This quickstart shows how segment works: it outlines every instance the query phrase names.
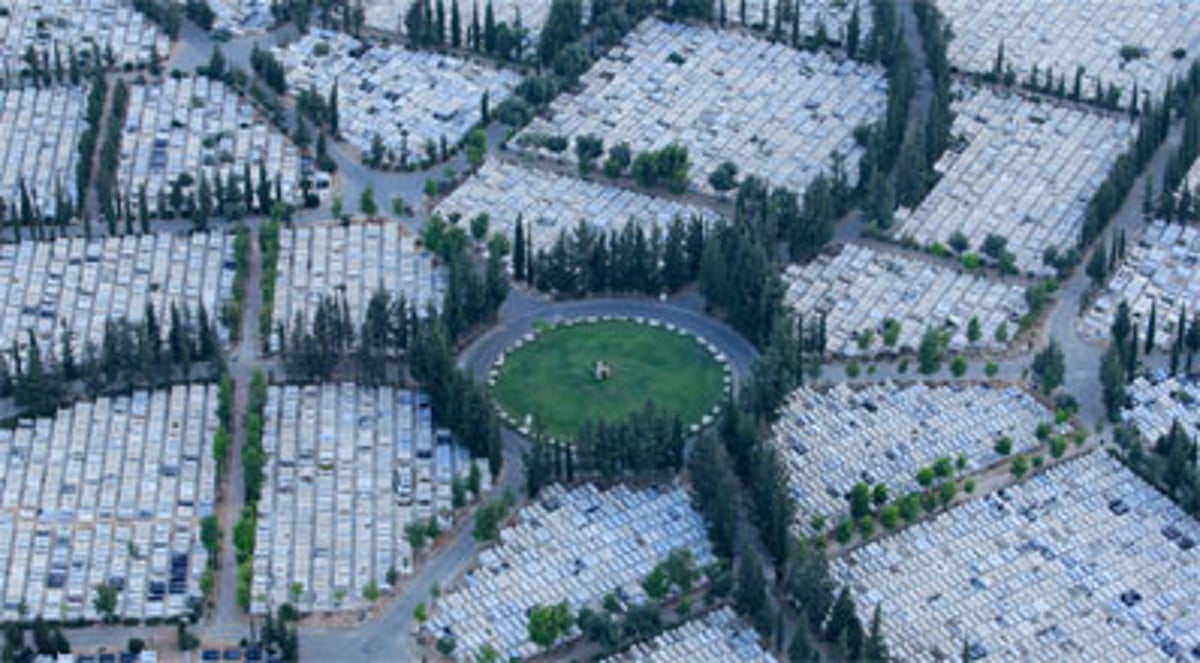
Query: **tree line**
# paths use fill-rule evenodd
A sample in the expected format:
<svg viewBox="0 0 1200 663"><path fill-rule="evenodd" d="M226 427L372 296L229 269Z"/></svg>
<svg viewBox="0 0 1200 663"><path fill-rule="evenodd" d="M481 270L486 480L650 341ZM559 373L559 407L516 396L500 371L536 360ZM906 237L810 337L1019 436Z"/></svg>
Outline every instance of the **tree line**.
<svg viewBox="0 0 1200 663"><path fill-rule="evenodd" d="M257 370L252 378L244 422L245 428L245 442L241 452L245 505L234 528L233 539L236 552L237 570L237 599L241 608L248 612L252 603L253 561L256 544L256 531L257 508L262 492L267 457L262 443L264 424L265 409L268 399L268 382L265 374Z"/></svg>
<svg viewBox="0 0 1200 663"><path fill-rule="evenodd" d="M133 0L133 7L162 29L171 40L177 39L184 14L184 8L181 3L173 0Z"/></svg>
<svg viewBox="0 0 1200 663"><path fill-rule="evenodd" d="M99 153L99 168L95 175L95 190L101 214L107 222L110 235L115 235L119 211L119 197L116 193L116 179L118 168L121 135L128 107L128 88L123 79L118 79L113 88L110 111Z"/></svg>
<svg viewBox="0 0 1200 663"><path fill-rule="evenodd" d="M101 75L93 75L91 79L86 106L84 128L80 135L76 168L76 200L84 201L91 179L94 156L102 128L100 122L107 93L105 77Z"/></svg>
<svg viewBox="0 0 1200 663"><path fill-rule="evenodd" d="M285 93L287 89L285 68L271 52L260 48L255 44L251 53L251 68L275 93L281 95Z"/></svg>
<svg viewBox="0 0 1200 663"><path fill-rule="evenodd" d="M1089 201L1080 240L1080 248L1086 248L1099 236L1125 200L1138 176L1168 136L1172 117L1185 116L1189 108L1200 93L1200 62L1193 64L1185 76L1171 81L1160 103L1146 98L1139 114L1137 135L1133 145L1118 158L1099 188Z"/></svg>
<svg viewBox="0 0 1200 663"><path fill-rule="evenodd" d="M943 15L930 0L918 0L914 5L926 58L926 66L933 82L934 91L925 121L923 135L918 138L924 140L925 194L934 187L939 176L934 168L950 144L952 127L955 117L953 110L952 71L948 56L948 45L954 34Z"/></svg>
<svg viewBox="0 0 1200 663"><path fill-rule="evenodd" d="M1110 330L1111 341L1101 360L1099 375L1107 414L1110 422L1119 423L1121 410L1125 406L1127 398L1125 387L1137 377L1140 362L1139 355L1150 355L1159 347L1160 335L1167 329L1160 331L1157 304L1153 304L1149 315L1146 320L1144 336L1133 320L1131 309L1127 301L1122 300L1117 307ZM1184 309L1173 323L1174 333L1171 337L1169 371L1171 375L1192 374L1195 355L1200 351L1200 314L1193 312L1190 317Z"/></svg>
<svg viewBox="0 0 1200 663"><path fill-rule="evenodd" d="M598 418L585 420L572 441L552 440L536 430L531 438L531 448L524 456L527 494L535 497L542 487L558 481L572 482L579 478L597 479L608 485L617 481L675 474L682 469L685 438L683 424L679 418L657 409L652 402L647 402L643 410L630 414L625 420L607 421Z"/></svg>
<svg viewBox="0 0 1200 663"><path fill-rule="evenodd" d="M908 116L916 86L911 53L903 38L895 4L890 2L875 2L873 46L886 70L888 84L884 118L856 131L855 138L864 151L859 166L860 177L857 188L868 218L874 226L884 229L891 227L895 208L902 204L908 205L920 200L932 185L925 142L918 134L907 136Z"/></svg>
<svg viewBox="0 0 1200 663"><path fill-rule="evenodd" d="M3 626L4 638L3 661L31 661L43 657L55 658L60 655L71 655L71 645L63 633L61 625L48 623L40 615L28 623L8 622ZM25 634L29 630L29 637Z"/></svg>
<svg viewBox="0 0 1200 663"><path fill-rule="evenodd" d="M1193 516L1200 516L1200 470L1197 443L1178 420L1174 420L1168 433L1157 440L1149 441L1150 447L1146 448L1135 429L1128 425L1119 426L1115 433L1115 439L1123 451L1123 461L1136 473L1163 492L1182 509Z"/></svg>
<svg viewBox="0 0 1200 663"><path fill-rule="evenodd" d="M403 297L379 290L370 297L362 324L354 324L343 296L334 295L323 298L316 307L311 321L298 314L289 330L281 324L276 329L289 378L304 381L326 381L342 362L352 361L361 380L368 384L401 383L408 377L420 384L429 394L441 422L478 457L487 457L493 474L499 471L501 460L500 422L485 389L457 367L455 347L481 325L493 320L507 295L507 284L501 271L502 251L493 251L482 272L471 258L465 240L456 240L463 231L451 226L431 247L446 265L449 279L440 311L432 306L423 311Z"/></svg>
<svg viewBox="0 0 1200 663"><path fill-rule="evenodd" d="M100 346L88 342L80 354L74 346L71 334L62 332L58 351L53 354L41 348L31 331L24 353L15 342L6 358L0 357L0 394L14 397L18 406L32 416L50 416L70 394L72 382L81 382L91 393L135 388L152 388L190 379L196 363L220 370L224 360L215 319L211 318L201 303L193 319L190 308L172 305L169 311L170 328L166 332L152 304L148 304L142 322L137 325L123 319L107 320Z"/></svg>
<svg viewBox="0 0 1200 663"><path fill-rule="evenodd" d="M1160 200L1157 211L1158 217L1169 222L1177 220L1184 223L1200 219L1200 196L1189 188L1186 177L1189 170L1200 154L1200 100L1193 98L1188 102L1186 107L1182 140L1178 149L1171 157L1164 172ZM1147 193L1147 199L1152 197L1152 190Z"/></svg>
<svg viewBox="0 0 1200 663"><path fill-rule="evenodd" d="M853 193L836 161L833 176L818 176L801 199L784 187L769 188L764 181L751 175L740 182L734 223L718 221L707 228L701 219L675 219L664 232L656 225L647 233L641 224L631 223L605 234L582 221L571 229L564 229L550 249L533 250L529 228L520 217L514 226L512 270L515 278L547 292L573 296L607 292L633 292L651 295L674 291L697 279L710 308L723 314L736 329L762 348L781 307L784 288L773 256L776 241L785 241L794 260L811 260L833 239L834 223L851 207Z"/></svg>
<svg viewBox="0 0 1200 663"><path fill-rule="evenodd" d="M513 275L519 281L524 281L543 291L573 296L607 292L633 292L654 295L664 291L674 292L697 277L706 232L702 220L694 218L687 222L677 217L668 227L665 236L660 226L652 226L649 232L639 223L631 222L619 230L614 229L604 233L582 220L572 229L564 229L551 247L533 252L531 235L522 219L518 217L513 234Z"/></svg>

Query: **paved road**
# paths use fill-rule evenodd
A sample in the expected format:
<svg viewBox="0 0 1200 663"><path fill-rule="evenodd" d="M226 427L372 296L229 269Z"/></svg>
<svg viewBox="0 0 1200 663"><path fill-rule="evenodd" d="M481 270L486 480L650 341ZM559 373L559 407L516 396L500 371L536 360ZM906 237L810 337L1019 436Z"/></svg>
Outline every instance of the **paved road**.
<svg viewBox="0 0 1200 663"><path fill-rule="evenodd" d="M402 198L416 213L405 221L412 229L419 230L427 219L425 184L429 178L441 179L446 169L453 168L460 176L469 169L465 154L459 152L444 163L437 164L428 169L404 172L375 170L359 162L355 150L346 144L330 141L327 150L338 166L334 180L334 193L340 195L346 213L358 213L361 193L369 186L373 188L376 202L381 210L390 213L393 199ZM239 67L254 76L249 60L254 46L264 49L286 44L299 36L291 26L262 35L244 37L221 43L213 42L207 34L185 21L179 44L173 52L167 68L192 72L196 67L206 65L214 48L220 48L231 65ZM329 221L332 198L331 194L318 209L298 209L295 222L302 223ZM489 152L496 153L508 129L497 123L487 128ZM297 116L294 100L285 97L280 99L285 110L286 124L290 131L296 126ZM414 146L413 153L419 153L424 146Z"/></svg>
<svg viewBox="0 0 1200 663"><path fill-rule="evenodd" d="M503 307L500 324L479 339L460 356L460 365L478 378L483 378L500 352L509 347L532 329L535 322L541 321L551 323L594 316L618 316L651 318L683 328L710 342L729 358L734 374L741 379L747 377L758 352L752 345L728 326L702 313L699 297L690 291L664 301L640 297L600 298L555 302L515 287Z"/></svg>
<svg viewBox="0 0 1200 663"><path fill-rule="evenodd" d="M750 344L722 323L703 315L699 308L699 299L691 292L663 302L642 298L604 298L554 303L515 288L502 309L499 324L464 351L459 360L463 369L477 377L485 376L497 355L530 330L534 321L554 321L604 315L649 317L680 326L711 342L729 357L735 374L742 378L747 375L757 354ZM428 559L413 578L406 584L403 595L377 619L356 630L334 629L302 629L301 643L303 655L312 660L335 660L350 663L387 660L417 660L411 636L417 626L412 615L418 602L428 601L433 583L438 581L444 586L469 567L480 547L466 528L432 559ZM521 436L506 430L504 435L505 467L493 495L509 490L520 499L523 494L523 468L519 460L527 444Z"/></svg>
<svg viewBox="0 0 1200 663"><path fill-rule="evenodd" d="M645 298L602 298L556 303L515 288L502 310L499 324L466 348L459 361L474 376L483 376L498 353L530 330L535 320L552 321L596 315L640 316L658 319L688 329L717 346L730 360L736 376L745 379L757 355L754 348L730 328L704 315L700 298L692 291L662 302ZM414 660L418 657L411 637L415 624L412 614L417 603L428 600L434 582L445 585L469 566L479 548L465 527L448 538L434 554L420 564L418 572L408 580L402 594L376 618L355 629L303 628L301 653L308 660L356 662ZM1077 303L1089 285L1082 269L1064 284L1049 320L1049 333L1062 341L1067 354L1067 389L1081 401L1084 417L1093 418L1103 411L1096 378L1100 348L1080 339L1075 324ZM349 210L357 209L358 194L369 184L374 187L380 207L388 210L393 196L401 196L419 212L406 222L418 229L426 218L423 189L426 177L440 174L442 165L426 173L384 173L360 165L338 145L330 151L339 164L338 188ZM217 611L197 629L206 642L234 642L246 633L246 622L236 605L236 573L232 542L227 538L217 585ZM238 387L239 411L243 411L253 370L272 365L261 356L257 336L258 258L255 250L241 340L229 365ZM238 460L244 433L239 422L220 515L229 534L244 499ZM168 65L189 71L208 60L213 44L191 24L184 23L183 39ZM495 490L522 494L523 473L519 462L525 441L508 431L504 438L506 464ZM72 640L83 646L120 646L131 636L147 633L147 629L105 627L71 633ZM231 61L247 70L251 44L270 45L290 36L284 32L220 45ZM1116 226L1135 231L1139 228L1142 186L1139 181L1117 218ZM1000 362L1000 377L1018 379L1026 369L1033 351ZM926 107L931 86L921 66L914 107ZM859 376L858 381L902 378L892 366L881 365L873 375ZM908 40L917 39L909 1L900 0ZM326 210L305 210L297 221L304 224L328 217ZM846 380L842 367L829 366L822 380ZM1166 147L1156 157L1149 170L1157 177L1166 161ZM488 133L493 148L503 131L495 128ZM918 45L913 54L917 65L925 61ZM294 111L289 108L289 122L294 122ZM978 367L968 378L979 378ZM461 172L461 155L454 163ZM182 231L187 222L174 222ZM1129 232L1131 244L1137 233Z"/></svg>
<svg viewBox="0 0 1200 663"><path fill-rule="evenodd" d="M261 368L261 344L258 319L262 304L260 285L261 259L257 239L258 222L252 222L250 228L250 258L246 281L239 338L229 363L229 373L235 384L235 412L228 463L220 488L221 500L216 511L224 534L218 571L216 575L215 608L201 631L206 639L218 641L235 641L248 632L246 621L237 600L238 578L236 552L233 539L234 528L245 506L244 473L240 459L246 440L245 416L247 415L251 381L255 372Z"/></svg>

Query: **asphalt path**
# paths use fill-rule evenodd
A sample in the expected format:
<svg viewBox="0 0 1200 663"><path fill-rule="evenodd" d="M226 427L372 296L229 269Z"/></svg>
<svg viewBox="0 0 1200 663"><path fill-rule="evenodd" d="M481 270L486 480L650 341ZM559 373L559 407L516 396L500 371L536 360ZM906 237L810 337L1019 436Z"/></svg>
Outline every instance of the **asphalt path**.
<svg viewBox="0 0 1200 663"><path fill-rule="evenodd" d="M476 378L484 377L498 355L534 328L534 322L552 322L596 316L643 317L676 325L714 344L729 360L737 380L746 379L758 354L752 345L726 325L704 313L702 300L693 290L662 301L643 297L606 297L560 302L514 287L495 325L462 352L459 365ZM417 660L421 655L412 636L417 626L413 614L418 603L428 601L435 583L446 586L470 566L480 549L466 526L446 535L438 548L419 561L416 573L404 581L400 594L380 610L380 614L350 629L301 625L301 650L304 660L358 662ZM997 358L1001 378L1021 380L1034 353L1052 336L1061 342L1067 355L1067 390L1080 400L1083 415L1091 420L1104 411L1097 376L1101 347L1080 337L1077 329L1078 308L1090 286L1082 268L1062 285L1042 335L1007 358ZM428 216L423 184L430 177L440 177L444 164L424 172L384 172L365 167L340 145L331 145L331 154L340 166L335 184L348 210L356 210L359 193L371 185L381 209L389 209L392 197L402 197L417 213L403 222L418 230ZM247 633L249 624L233 602L237 568L231 564L231 541L227 539L217 584L217 610L195 629L207 644L232 643ZM273 365L261 352L255 335L257 311L247 311L247 332L233 352L230 366L238 385L239 401L243 404L252 371ZM129 637L169 636L169 630L111 626L69 632L69 637L79 648L122 647ZM215 43L187 21L168 67L189 71L207 62ZM504 431L505 466L490 495L511 491L520 500L524 488L521 456L528 443L513 431ZM249 71L249 55L254 44L265 47L281 43L293 35L288 30L218 44L230 61ZM1126 230L1131 245L1140 233L1142 183L1138 180L1113 224ZM832 364L826 367L820 382L869 381L906 378L893 366L877 365L875 372L850 379L841 365ZM241 475L232 470L226 478L223 516L228 532L241 504ZM913 107L926 109L931 88L923 66ZM911 12L911 2L900 0L909 44L919 44ZM1166 162L1168 147L1161 149L1146 171L1157 180ZM328 219L328 210L302 210L296 222L302 224ZM156 227L181 232L191 227L185 222L156 222ZM494 151L503 135L502 128L489 129L489 148ZM237 431L230 469L237 467L242 431ZM259 289L257 258L247 287L254 293ZM461 154L450 163L460 172L465 169ZM10 403L0 402L0 413L16 410ZM839 227L838 239L849 239L849 230ZM979 379L981 370L976 367L965 379ZM915 47L915 62L923 64L924 54ZM1168 145L1176 145L1180 134L1177 126ZM288 105L288 122L295 123L294 109ZM849 218L847 228L852 228L856 217ZM954 379L942 372L940 379Z"/></svg>

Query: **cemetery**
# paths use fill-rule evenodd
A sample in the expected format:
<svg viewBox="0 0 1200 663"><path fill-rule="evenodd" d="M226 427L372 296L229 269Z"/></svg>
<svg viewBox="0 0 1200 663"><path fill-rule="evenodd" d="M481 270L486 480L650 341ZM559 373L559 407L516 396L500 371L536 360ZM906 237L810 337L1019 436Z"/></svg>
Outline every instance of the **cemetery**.
<svg viewBox="0 0 1200 663"><path fill-rule="evenodd" d="M279 332L282 327L290 331L298 315L310 324L322 298L333 297L344 299L355 327L362 325L371 296L382 288L395 298L403 296L409 308L423 315L429 305L440 306L445 286L445 274L435 263L434 256L422 248L402 224L393 222L346 225L315 225L286 229L281 234L281 247L275 288L270 343L270 352L277 352L283 347Z"/></svg>
<svg viewBox="0 0 1200 663"><path fill-rule="evenodd" d="M557 439L574 439L585 421L620 422L652 402L657 409L678 416L685 426L710 424L719 411L718 403L730 389L731 379L727 361L715 347L685 331L651 320L579 319L529 334L498 358L487 379L504 418L512 426L526 431L536 425Z"/></svg>
<svg viewBox="0 0 1200 663"><path fill-rule="evenodd" d="M1195 228L1158 221L1145 226L1141 238L1130 247L1127 257L1094 300L1078 324L1086 337L1106 342L1119 305L1124 301L1129 305L1132 321L1140 324L1144 339L1145 327L1153 308L1156 319L1155 346L1168 352L1176 340L1180 316L1185 313L1190 318L1200 311L1200 232Z"/></svg>
<svg viewBox="0 0 1200 663"><path fill-rule="evenodd" d="M592 135L603 138L605 150L625 142L635 156L676 143L688 148L690 190L712 193L708 175L726 160L735 163L742 173L769 179L771 184L802 192L819 173L833 171L836 154L842 158L849 182L856 181L860 152L854 137L854 129L873 123L883 115L886 103L886 82L883 69L818 53L803 52L740 32L647 19L581 77L581 93L561 96L552 104L548 117L537 117L514 141L519 149L570 161L577 159L573 150L554 154L539 137L564 137L573 144L578 137Z"/></svg>
<svg viewBox="0 0 1200 663"><path fill-rule="evenodd" d="M284 49L274 49L275 55L284 66L291 94L311 89L326 97L337 83L339 130L345 140L365 155L370 154L379 140L387 161L403 165L427 159L430 144L438 151L443 140L453 147L481 120L482 99L486 92L492 109L509 96L521 78L518 74L460 58L390 46L366 46L353 37L316 28Z"/></svg>
<svg viewBox="0 0 1200 663"><path fill-rule="evenodd" d="M52 418L20 419L14 429L0 429L0 585L5 621L41 616L47 620L98 619L104 616L94 604L101 586L117 590L113 616L140 620L176 616L190 612L190 601L201 597L199 581L207 565L207 552L200 540L200 520L214 511L216 472L210 447L217 427L215 386L195 385L75 403Z"/></svg>
<svg viewBox="0 0 1200 663"><path fill-rule="evenodd" d="M1200 193L1200 159L1197 159L1188 170L1181 185L1186 187L1193 194L1193 198Z"/></svg>
<svg viewBox="0 0 1200 663"><path fill-rule="evenodd" d="M833 523L850 515L849 495L854 484L883 485L893 499L922 488L916 478L919 471L942 459L957 463L960 455L965 463L960 471L974 472L1004 459L994 448L1001 437L1011 440L1011 453L1020 453L1039 446L1035 432L1039 424L1053 421L1053 413L1027 393L1014 386L948 384L943 387L920 382L904 385L887 382L856 388L843 383L829 389L802 388L792 393L783 408L771 439L785 462L791 494L797 506L797 527L808 532L812 518L818 515Z"/></svg>
<svg viewBox="0 0 1200 663"><path fill-rule="evenodd" d="M283 202L300 204L301 155L288 139L256 113L254 107L222 83L206 77L197 76L181 78L168 77L158 84L132 86L124 129L118 179L120 191L129 204L136 205L144 187L148 209L161 216L173 216L173 200L177 186L182 198L203 196L202 180L206 180L209 195L215 198L220 189L235 183L240 191L245 191L245 174L249 173L256 197L263 175L268 179L272 200L278 195Z"/></svg>
<svg viewBox="0 0 1200 663"><path fill-rule="evenodd" d="M934 167L942 177L915 211L898 211L893 235L928 247L936 243L946 246L957 232L965 236L970 244L966 252L982 257L985 239L992 234L1004 238L1015 268L1041 276L1054 274L1054 267L1043 262L1044 251L1052 247L1064 253L1078 244L1088 201L1134 136L1134 126L1126 119L1100 113L1037 103L1014 94L1001 96L988 90L959 86L962 99L954 103L955 119L951 133L961 139L949 148Z"/></svg>
<svg viewBox="0 0 1200 663"><path fill-rule="evenodd" d="M735 612L729 607L723 607L668 631L648 642L636 644L628 651L604 660L608 663L672 663L683 661L690 663L774 663L775 659L762 645L756 631L742 622Z"/></svg>
<svg viewBox="0 0 1200 663"><path fill-rule="evenodd" d="M476 564L432 606L430 617L422 629L436 639L450 638L458 643L453 654L460 660L474 660L486 643L500 653L502 659L531 657L540 650L528 637L528 613L533 608L567 602L574 613L582 606L596 606L611 592L624 604L640 604L648 599L640 582L674 550L689 550L698 569L714 563L702 517L692 508L686 491L679 487L634 489L619 484L603 492L591 483L569 490L555 484L518 512L515 523L501 531L499 544L479 553Z"/></svg>
<svg viewBox="0 0 1200 663"><path fill-rule="evenodd" d="M59 195L74 204L77 196L76 175L77 143L84 126L84 116L87 103L85 89L72 87L58 87L42 89L30 87L14 87L0 93L0 162L4 167L0 171L0 198L9 209L20 200L22 184L34 208L47 218L55 217Z"/></svg>
<svg viewBox="0 0 1200 663"><path fill-rule="evenodd" d="M1173 503L1104 452L1093 452L1035 475L1020 484L965 503L937 517L856 550L833 563L834 575L853 590L860 614L870 614L876 605L882 605L885 631L892 654L910 661L956 656L966 647L971 659L1049 661L1072 660L1192 660L1200 655L1200 617L1195 604L1200 591L1200 523L1184 514Z"/></svg>
<svg viewBox="0 0 1200 663"><path fill-rule="evenodd" d="M610 186L492 159L441 202L434 211L447 219L456 215L468 220L487 213L492 230L510 238L514 237L516 221L522 218L533 252L549 250L564 230L569 231L583 220L601 232L619 231L631 222L650 228L657 227L664 231L678 217L686 223L697 217L711 223L718 216L707 209Z"/></svg>
<svg viewBox="0 0 1200 663"><path fill-rule="evenodd" d="M190 311L195 321L202 306L211 320L217 319L224 305L232 296L235 269L232 235L198 233L190 235L155 234L88 240L78 237L0 245L0 348L27 347L33 337L42 351L56 357L62 349L62 334L70 334L75 353L82 353L89 343L100 349L107 321L124 319L135 325L144 322L148 306L152 306L165 338L170 328L169 310L172 304Z"/></svg>
<svg viewBox="0 0 1200 663"><path fill-rule="evenodd" d="M1128 387L1129 407L1122 412L1122 419L1138 432L1147 445L1151 445L1170 433L1173 423L1178 421L1193 439L1200 426L1200 383L1170 377L1157 381L1138 376Z"/></svg>
<svg viewBox="0 0 1200 663"><path fill-rule="evenodd" d="M258 34L269 30L273 24L270 3L263 0L209 0L209 5L215 16L214 27L219 30L223 29L234 35L243 35Z"/></svg>
<svg viewBox="0 0 1200 663"><path fill-rule="evenodd" d="M791 36L792 12L800 13L795 19L800 37L810 37L824 33L828 39L844 44L851 18L857 5L860 36L864 41L870 31L873 14L871 3L863 0L809 0L797 3L753 0L714 0L712 14L715 19L720 19L723 5L725 18L728 23L760 28L773 28L778 18L782 32Z"/></svg>
<svg viewBox="0 0 1200 663"><path fill-rule="evenodd" d="M1172 78L1183 74L1200 50L1200 19L1187 3L1135 0L1112 2L1101 0L1047 3L1036 0L1015 0L983 4L972 0L937 0L937 6L953 26L955 38L948 44L951 63L964 72L993 72L998 52L1003 44L1003 70L1011 67L1018 80L1025 81L1035 66L1044 74L1051 68L1056 76L1065 76L1068 89L1072 86L1077 68L1084 69L1083 93L1091 96L1096 79L1123 89L1122 101L1125 106L1134 87L1159 98Z"/></svg>
<svg viewBox="0 0 1200 663"><path fill-rule="evenodd" d="M14 73L22 67L27 50L32 47L39 54L44 53L51 64L58 60L66 67L71 51L89 59L94 53L104 58L110 50L115 65L148 65L155 57L164 61L169 53L169 39L153 22L121 0L41 0L37 2L12 3L0 16L0 63Z"/></svg>
<svg viewBox="0 0 1200 663"><path fill-rule="evenodd" d="M436 518L443 530L452 523L453 483L467 480L472 462L465 448L454 443L449 432L436 427L429 398L423 393L387 387L371 388L347 383L300 386L278 386L268 389L263 444L267 457L263 494L258 509L251 614L264 615L288 601L304 612L324 612L368 606L372 587L381 592L393 587L395 576L412 573L416 556L405 536L406 524ZM482 489L490 486L486 461L479 463Z"/></svg>
<svg viewBox="0 0 1200 663"><path fill-rule="evenodd" d="M841 357L871 356L881 352L914 352L927 329L949 331L948 350L1003 350L1011 336L998 341L996 331L1003 326L1014 334L1027 310L1023 286L987 279L918 259L883 252L861 245L845 244L834 252L825 252L806 265L791 264L784 271L785 301L792 310L810 320L825 315L828 352ZM969 335L972 319L978 320L979 337L973 341Z"/></svg>
<svg viewBox="0 0 1200 663"><path fill-rule="evenodd" d="M528 42L535 45L547 18L552 4L550 0L490 0L495 23L506 23L510 29L520 26L528 30ZM371 28L391 32L405 32L404 18L412 5L410 1L369 0L364 3L366 25ZM488 0L449 0L445 3L447 15L451 12L450 3L456 2L464 30L470 25L473 16L477 16L480 25L484 25ZM585 24L591 13L591 0L583 0L581 4Z"/></svg>

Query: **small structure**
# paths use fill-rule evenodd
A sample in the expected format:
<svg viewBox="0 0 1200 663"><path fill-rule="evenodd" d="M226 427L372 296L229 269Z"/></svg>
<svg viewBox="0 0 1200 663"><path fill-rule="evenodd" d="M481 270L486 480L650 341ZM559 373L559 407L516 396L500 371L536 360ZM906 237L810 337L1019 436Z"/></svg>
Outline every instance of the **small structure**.
<svg viewBox="0 0 1200 663"><path fill-rule="evenodd" d="M610 367L604 360L596 360L594 368L595 379L602 382L609 378L610 372Z"/></svg>

